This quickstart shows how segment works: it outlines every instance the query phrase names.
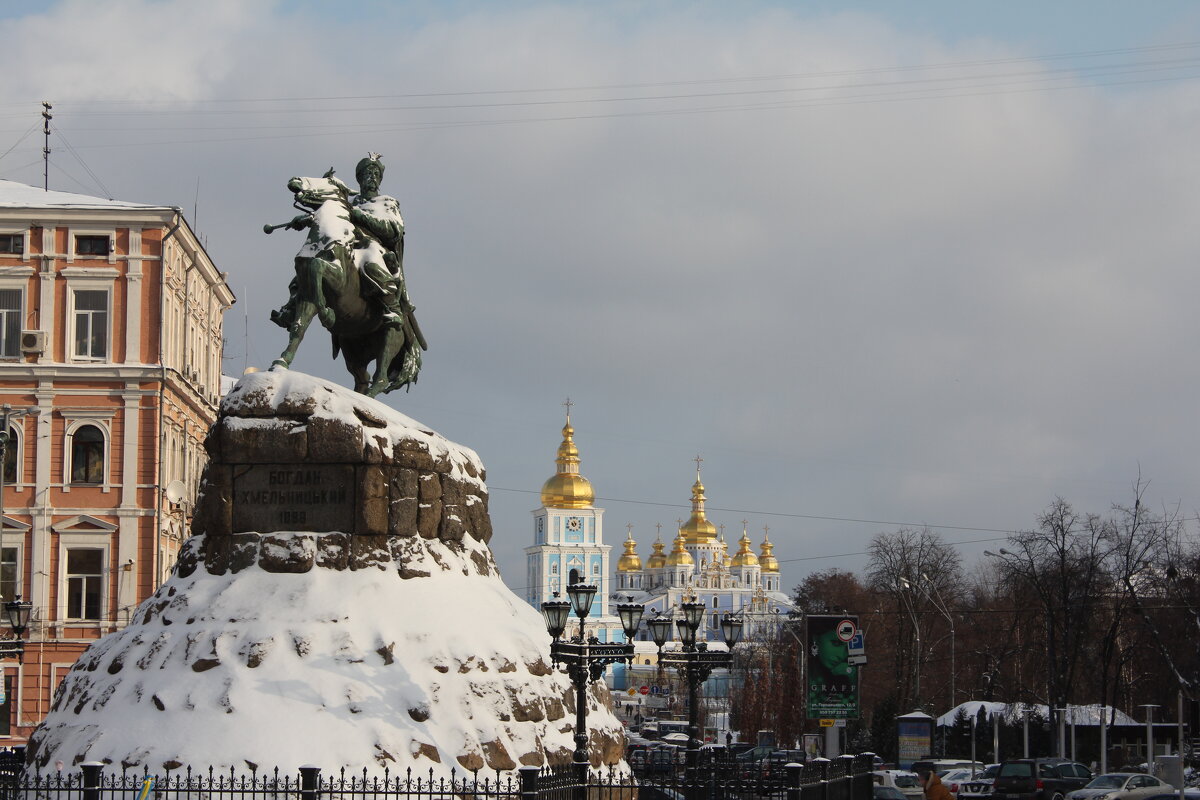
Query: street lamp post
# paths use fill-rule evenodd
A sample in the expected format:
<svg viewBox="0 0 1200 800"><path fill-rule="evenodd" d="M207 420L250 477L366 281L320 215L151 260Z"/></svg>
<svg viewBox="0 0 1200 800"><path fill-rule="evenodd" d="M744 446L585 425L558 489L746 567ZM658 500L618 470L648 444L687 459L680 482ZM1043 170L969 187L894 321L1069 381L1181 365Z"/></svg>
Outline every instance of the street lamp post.
<svg viewBox="0 0 1200 800"><path fill-rule="evenodd" d="M1153 775L1154 773L1154 750L1153 727L1153 715L1154 709L1160 707L1156 704L1143 704L1140 706L1146 709L1147 765L1147 773Z"/></svg>
<svg viewBox="0 0 1200 800"><path fill-rule="evenodd" d="M954 620L948 606L943 600L935 583L927 574L922 573L922 577L932 593L927 595L939 612L945 616L949 624L951 641L950 680L950 709L956 708L956 634Z"/></svg>
<svg viewBox="0 0 1200 800"><path fill-rule="evenodd" d="M697 767L700 742L699 718L697 695L699 688L715 669L729 667L732 663L732 648L740 641L744 620L727 613L719 626L728 651L709 651L706 642L697 642L697 632L705 613L705 604L693 600L681 604L683 618L676 624L682 649L665 651L663 647L671 637L672 618L658 616L648 621L647 625L658 650L659 665L675 668L687 684L689 700L689 738L687 754L687 765L690 771Z"/></svg>
<svg viewBox="0 0 1200 800"><path fill-rule="evenodd" d="M595 585L576 583L567 587L569 602L556 599L544 602L541 606L547 629L553 640L551 646L551 660L554 665L563 665L574 687L576 712L573 761L577 782L576 797L585 798L589 764L587 725L587 688L589 683L600 679L608 665L624 661L632 663L634 652L634 641L644 610L640 604L618 604L617 610L626 638L624 644L607 644L585 634L585 623L597 590ZM566 630L569 614L573 609L579 620L579 631L577 635L565 640L561 638Z"/></svg>
<svg viewBox="0 0 1200 800"><path fill-rule="evenodd" d="M920 704L921 658L921 638L919 621L910 594L913 588L911 584L907 579L900 577L899 582L901 586L900 596L913 622L915 639L914 692L914 705L919 708Z"/></svg>

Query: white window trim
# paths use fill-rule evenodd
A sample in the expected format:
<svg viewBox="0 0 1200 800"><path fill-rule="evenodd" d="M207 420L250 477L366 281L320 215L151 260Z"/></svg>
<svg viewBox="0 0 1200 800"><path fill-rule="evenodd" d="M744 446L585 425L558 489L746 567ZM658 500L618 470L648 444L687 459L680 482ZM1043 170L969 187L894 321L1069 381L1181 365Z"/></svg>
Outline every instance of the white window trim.
<svg viewBox="0 0 1200 800"><path fill-rule="evenodd" d="M24 470L24 440L25 436L24 429L20 422L20 418L10 419L10 429L16 433L15 439L6 443L6 450L15 450L16 454L15 467L15 476L12 482L4 481L4 487L18 489L23 486ZM0 470L4 469L0 463Z"/></svg>
<svg viewBox="0 0 1200 800"><path fill-rule="evenodd" d="M26 739L20 732L19 728L27 725L27 721L20 719L20 710L23 706L23 664L19 662L5 661L0 664L0 680L4 680L8 676L12 675L13 693L9 698L8 709L13 712L10 722L10 733L6 735L0 733L0 742L14 739Z"/></svg>
<svg viewBox="0 0 1200 800"><path fill-rule="evenodd" d="M98 487L107 492L111 489L110 477L112 453L112 435L108 420L99 418L98 414L88 417L72 418L63 412L62 416L69 420L64 435L64 450L62 482L64 491L69 492L73 486L92 488ZM76 432L85 425L91 425L100 430L104 440L103 467L102 482L98 484L73 484L71 480L72 465L73 438Z"/></svg>
<svg viewBox="0 0 1200 800"><path fill-rule="evenodd" d="M14 596L25 596L24 577L24 537L30 526L20 524L10 525L9 522L17 522L6 516L4 528L5 534L3 545L4 549L15 548L16 552L16 578ZM7 597L4 599L9 600L14 599Z"/></svg>
<svg viewBox="0 0 1200 800"><path fill-rule="evenodd" d="M23 239L22 252L20 260L26 262L30 260L30 226L0 226L0 235L4 235L21 234ZM2 254L5 256L11 256L14 254Z"/></svg>
<svg viewBox="0 0 1200 800"><path fill-rule="evenodd" d="M66 354L68 362L83 363L113 363L115 346L114 337L114 313L113 306L115 279L90 277L69 279L67 289L67 306L65 323L66 329ZM82 356L75 351L76 341L76 315L75 298L78 291L105 291L107 299L106 308L107 330L106 340L107 344L105 356L101 358Z"/></svg>
<svg viewBox="0 0 1200 800"><path fill-rule="evenodd" d="M20 331L25 329L25 323L27 311L28 295L28 284L26 280L12 277L4 272L0 272L0 290L17 290L20 294L20 299L18 311L18 317L20 321L18 328L17 352L13 355L6 355L0 354L0 361L9 362L14 362L22 360L23 356L20 345ZM16 269L28 272L32 272L31 268L20 267Z"/></svg>
<svg viewBox="0 0 1200 800"><path fill-rule="evenodd" d="M69 228L67 232L67 250L66 259L68 263L74 263L77 258L93 261L103 258L111 264L116 262L116 227L108 228ZM109 252L107 257L103 257L88 255L77 255L76 250L76 240L77 236L107 236L109 240Z"/></svg>
<svg viewBox="0 0 1200 800"><path fill-rule="evenodd" d="M58 623L75 627L100 627L110 623L103 618L108 609L111 594L110 579L111 534L103 529L92 533L59 533L57 581L58 597L56 619ZM102 550L101 563L101 594L100 603L101 619L67 618L67 581L69 576L67 572L67 552L73 549L95 549Z"/></svg>

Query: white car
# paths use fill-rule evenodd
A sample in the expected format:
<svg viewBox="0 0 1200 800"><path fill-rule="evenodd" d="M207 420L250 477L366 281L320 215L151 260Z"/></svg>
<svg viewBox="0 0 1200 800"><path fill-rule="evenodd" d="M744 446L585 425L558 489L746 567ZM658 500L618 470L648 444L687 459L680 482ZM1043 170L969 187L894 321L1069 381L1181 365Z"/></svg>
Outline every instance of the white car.
<svg viewBox="0 0 1200 800"><path fill-rule="evenodd" d="M957 795L963 783L970 781L975 776L979 775L982 770L974 770L967 768L955 768L939 773L941 783L950 791L952 795Z"/></svg>
<svg viewBox="0 0 1200 800"><path fill-rule="evenodd" d="M924 793L916 773L904 770L877 770L872 772L873 782L877 785L887 786L897 789L909 800L924 800Z"/></svg>
<svg viewBox="0 0 1200 800"><path fill-rule="evenodd" d="M1171 785L1151 775L1138 773L1110 773L1097 776L1083 788L1073 791L1068 795L1071 800L1137 800L1173 790Z"/></svg>

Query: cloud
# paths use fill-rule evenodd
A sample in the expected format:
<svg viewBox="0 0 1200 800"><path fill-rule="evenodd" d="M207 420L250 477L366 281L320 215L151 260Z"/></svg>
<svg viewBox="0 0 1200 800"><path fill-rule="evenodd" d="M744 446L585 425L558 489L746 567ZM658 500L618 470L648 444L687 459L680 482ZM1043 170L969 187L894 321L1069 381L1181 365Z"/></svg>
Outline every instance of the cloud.
<svg viewBox="0 0 1200 800"><path fill-rule="evenodd" d="M400 198L408 227L407 274L431 348L420 384L393 404L479 451L489 466L501 566L520 584L527 512L552 469L564 397L572 395L584 469L609 507L609 542L617 542L628 519L645 550L655 527L684 513L696 451L705 455L705 483L718 523L768 525L794 584L813 555L854 551L882 527L774 516L773 512L985 527L1025 527L1056 494L1098 511L1124 492L1140 464L1168 502L1194 495L1194 339L1196 167L1190 133L1197 129L1197 81L1077 89L1082 80L1001 40L907 33L868 13L823 15L754 6L737 15L713 6L640 10L530 4L502 13L481 7L406 19L404 7L375 6L368 21L309 6L118 1L62 4L13 22L0 101L54 99L63 133L122 198L199 207L198 226L242 301L227 321L231 372L269 362L284 341L266 311L282 301L297 239L258 231L291 215L285 180L336 166L344 176L367 148L385 153L385 190ZM296 367L340 378L316 333ZM37 183L38 166L16 173L0 174ZM901 65L956 65L907 71Z"/></svg>

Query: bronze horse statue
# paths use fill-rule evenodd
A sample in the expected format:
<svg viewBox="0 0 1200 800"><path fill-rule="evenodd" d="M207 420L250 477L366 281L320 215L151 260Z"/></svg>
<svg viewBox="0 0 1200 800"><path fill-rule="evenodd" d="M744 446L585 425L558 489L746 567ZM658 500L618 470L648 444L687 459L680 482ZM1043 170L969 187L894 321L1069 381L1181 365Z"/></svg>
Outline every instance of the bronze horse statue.
<svg viewBox="0 0 1200 800"><path fill-rule="evenodd" d="M294 195L294 205L305 213L285 223L263 226L266 234L283 227L308 230L306 241L295 258L295 277L289 285L290 298L283 307L271 313L271 320L288 330L288 345L272 365L289 368L314 316L331 332L334 358L340 351L355 382L354 390L370 397L415 383L421 366L421 351L427 348L403 285L401 260L403 230L395 200L373 193L383 169L380 164L367 202L390 202L399 230L398 245L390 248L379 240L380 227L350 199L354 192L330 171L321 178L292 178L287 185ZM372 374L368 369L372 361L376 365ZM357 198L364 201L365 191Z"/></svg>

